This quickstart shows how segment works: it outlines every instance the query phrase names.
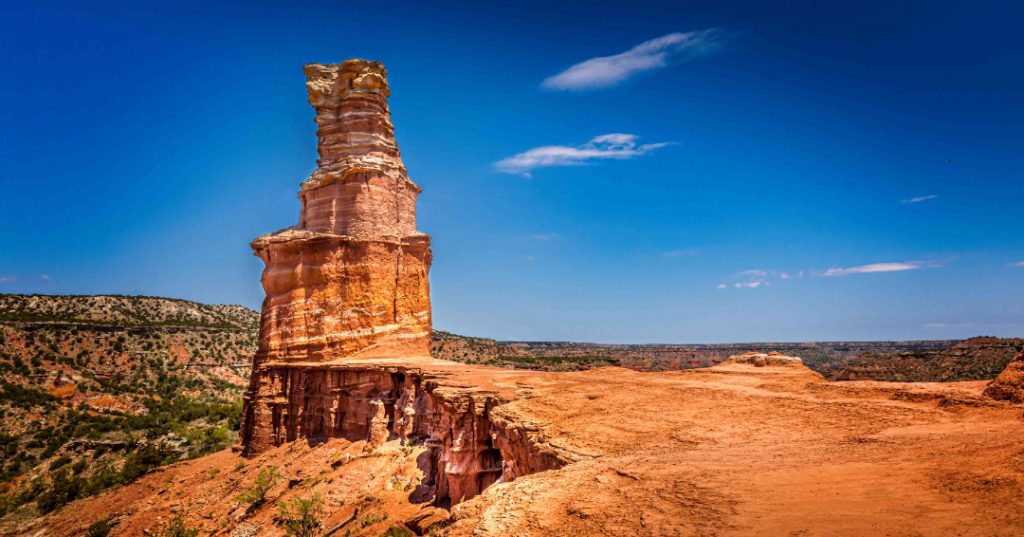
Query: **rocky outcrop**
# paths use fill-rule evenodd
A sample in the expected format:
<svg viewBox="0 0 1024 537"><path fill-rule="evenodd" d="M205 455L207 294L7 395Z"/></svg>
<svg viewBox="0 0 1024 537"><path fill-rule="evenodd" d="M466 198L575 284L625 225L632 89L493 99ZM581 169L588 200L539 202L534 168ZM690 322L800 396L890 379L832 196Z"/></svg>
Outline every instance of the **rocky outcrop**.
<svg viewBox="0 0 1024 537"><path fill-rule="evenodd" d="M428 236L416 230L415 205L420 188L409 180L396 143L387 102L389 91L385 68L378 62L350 60L337 65L309 64L305 69L309 101L316 111L319 160L317 168L301 186L299 197L302 203L299 225L255 239L251 246L266 266L261 280L266 294L262 310L257 366L298 362L335 362L354 358L428 356L431 328L428 271L431 259Z"/></svg>
<svg viewBox="0 0 1024 537"><path fill-rule="evenodd" d="M247 448L253 454L287 442L303 439L316 444L331 438L345 438L353 441L365 440L377 447L389 440L427 446L429 456L419 462L425 478L415 495L445 507L476 495L495 482L513 480L519 476L562 466L567 462L536 437L537 433L494 411L504 401L494 393L458 387L416 369L402 366L351 366L328 367L275 367L268 372L268 381L261 385L258 400L266 401L271 411L270 427L250 430ZM253 417L247 414L246 423L253 423Z"/></svg>
<svg viewBox="0 0 1024 537"><path fill-rule="evenodd" d="M266 293L261 315L259 344L244 408L241 441L243 454L254 455L287 442L304 441L315 444L336 438L367 442L372 449L391 441L428 447L419 465L425 478L412 496L444 508L476 495L495 482L563 465L566 461L538 441L536 433L493 412L503 401L496 393L474 387L474 382L454 382L443 373L427 372L410 364L425 360L444 369L448 363L430 361L431 318L428 273L431 256L428 236L416 231L415 206L420 189L409 180L395 141L387 103L389 88L384 67L376 62L349 60L338 65L306 65L307 87L318 125L318 167L299 189L302 208L298 226L255 239L251 246L266 265L261 281Z"/></svg>
<svg viewBox="0 0 1024 537"><path fill-rule="evenodd" d="M789 356L774 351L768 353L748 352L737 355L730 356L722 365L735 364L743 364L752 365L757 367L774 366L803 366L802 358Z"/></svg>
<svg viewBox="0 0 1024 537"><path fill-rule="evenodd" d="M250 387L246 396L242 444L248 452L256 452L282 441L280 417L295 410L273 397L279 383L306 382L307 377L291 367L335 364L355 359L429 356L431 320L428 273L431 257L428 236L415 230L415 198L421 189L409 180L395 141L387 101L389 93L385 68L378 62L350 60L337 65L309 64L305 69L309 101L316 111L319 160L317 168L301 186L299 197L302 203L299 225L254 239L252 249L265 263L262 282L266 296L261 311L259 347L254 359ZM292 431L306 431L311 425L294 424ZM330 434L334 426L326 422L323 433Z"/></svg>
<svg viewBox="0 0 1024 537"><path fill-rule="evenodd" d="M1024 351L1022 351L1013 361L1009 363L1002 373L986 387L983 394L994 399L1008 401L1016 403L1024 403Z"/></svg>

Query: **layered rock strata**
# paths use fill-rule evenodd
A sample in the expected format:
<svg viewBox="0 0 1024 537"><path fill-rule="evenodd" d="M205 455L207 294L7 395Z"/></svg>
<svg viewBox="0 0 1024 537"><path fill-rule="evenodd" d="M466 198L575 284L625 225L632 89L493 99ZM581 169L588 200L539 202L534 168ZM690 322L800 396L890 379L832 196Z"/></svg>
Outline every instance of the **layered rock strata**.
<svg viewBox="0 0 1024 537"><path fill-rule="evenodd" d="M1024 403L1024 350L1013 359L1000 375L988 385L984 391L984 395L999 400L1003 400L1016 403Z"/></svg>
<svg viewBox="0 0 1024 537"><path fill-rule="evenodd" d="M309 100L316 112L319 166L300 187L301 211L299 225L254 239L252 249L266 264L261 280L266 296L262 306L259 343L246 402L242 443L250 453L270 446L265 441L284 405L269 388L293 366L324 366L356 359L429 356L431 321L428 274L431 257L428 236L415 230L415 202L420 189L408 177L396 144L387 101L389 90L385 69L379 62L349 60L337 65L310 64L305 67Z"/></svg>
<svg viewBox="0 0 1024 537"><path fill-rule="evenodd" d="M803 362L801 358L792 356L788 356L778 352L763 353L752 351L744 353L730 356L727 360L723 362L724 365L733 364L743 364L752 365L756 367L775 366L803 366Z"/></svg>
<svg viewBox="0 0 1024 537"><path fill-rule="evenodd" d="M514 480L518 476L563 466L567 461L537 438L536 431L493 411L504 401L494 393L465 388L415 368L377 365L358 366L348 365L332 368L272 368L260 390L260 397L270 402L270 427L248 427L254 421L248 415L243 433L248 439L247 450L259 452L283 443L302 439L314 443L333 438L345 438L353 441L366 440L373 446L389 440L427 446L429 457L419 462L425 478L414 496L445 507L476 495L494 482Z"/></svg>
<svg viewBox="0 0 1024 537"><path fill-rule="evenodd" d="M430 359L431 320L428 273L431 257L428 236L416 230L415 207L420 188L409 180L395 140L387 102L389 88L384 67L375 61L349 60L338 65L310 64L305 69L309 101L316 111L319 166L301 186L299 197L302 203L299 225L255 239L251 246L266 266L261 280L266 294L261 313L259 345L245 402L241 435L242 452L250 456L286 442L301 440L315 443L332 438L363 440L376 447L390 440L427 445L429 457L420 464L425 477L416 497L445 507L476 495L495 482L562 465L564 460L542 448L523 427L494 417L492 411L501 401L495 394L441 382L445 375L429 374L407 364Z"/></svg>
<svg viewBox="0 0 1024 537"><path fill-rule="evenodd" d="M335 362L360 357L428 356L431 329L428 271L431 259L428 236L416 230L415 205L420 188L409 180L396 143L387 102L389 90L384 67L378 62L351 59L338 65L309 64L305 68L309 101L316 111L319 166L300 187L301 211L299 225L255 239L251 246L266 266L261 280L266 294L261 316L260 343L255 366L299 362Z"/></svg>

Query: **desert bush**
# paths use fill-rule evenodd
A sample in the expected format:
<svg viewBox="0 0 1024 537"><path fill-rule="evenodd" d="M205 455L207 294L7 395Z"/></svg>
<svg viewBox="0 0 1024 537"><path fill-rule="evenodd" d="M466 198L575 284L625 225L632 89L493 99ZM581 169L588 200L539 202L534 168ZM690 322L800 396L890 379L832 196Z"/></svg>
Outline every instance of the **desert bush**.
<svg viewBox="0 0 1024 537"><path fill-rule="evenodd" d="M283 501L279 502L278 521L285 529L289 536L298 537L312 537L320 526L319 518L323 513L323 500L318 494L312 493L306 497L296 497L287 502Z"/></svg>
<svg viewBox="0 0 1024 537"><path fill-rule="evenodd" d="M180 515L177 515L157 532L156 537L196 537L200 529L188 527Z"/></svg>
<svg viewBox="0 0 1024 537"><path fill-rule="evenodd" d="M238 502L254 505L260 504L265 501L267 492L271 489L280 477L280 474L276 466L268 466L260 470L254 482L253 486L239 494L237 498Z"/></svg>
<svg viewBox="0 0 1024 537"><path fill-rule="evenodd" d="M113 526L109 517L98 521L89 526L86 532L86 537L107 537Z"/></svg>

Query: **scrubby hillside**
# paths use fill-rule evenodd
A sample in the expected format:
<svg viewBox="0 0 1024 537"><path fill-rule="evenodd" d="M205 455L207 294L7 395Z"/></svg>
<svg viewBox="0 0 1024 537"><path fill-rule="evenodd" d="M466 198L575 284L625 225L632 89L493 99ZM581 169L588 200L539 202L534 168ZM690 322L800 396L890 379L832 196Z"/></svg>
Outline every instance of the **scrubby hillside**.
<svg viewBox="0 0 1024 537"><path fill-rule="evenodd" d="M149 468L222 449L235 441L241 409L241 393L247 383L251 357L255 349L258 313L239 306L211 306L182 300L124 296L76 296L0 295L0 446L0 533L6 534L28 519L57 509L68 502L138 478Z"/></svg>
<svg viewBox="0 0 1024 537"><path fill-rule="evenodd" d="M870 351L852 358L835 371L833 378L840 380L860 380L923 381L943 382L965 380L982 380L995 378L1024 347L1024 339L1014 338L974 337L943 349L918 349L889 352Z"/></svg>

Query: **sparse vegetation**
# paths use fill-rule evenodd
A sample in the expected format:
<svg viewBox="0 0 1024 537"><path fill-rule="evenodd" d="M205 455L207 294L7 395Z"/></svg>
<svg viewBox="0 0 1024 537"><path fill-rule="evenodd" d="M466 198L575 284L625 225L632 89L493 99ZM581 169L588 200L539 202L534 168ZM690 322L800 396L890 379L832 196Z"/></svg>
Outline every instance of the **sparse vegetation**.
<svg viewBox="0 0 1024 537"><path fill-rule="evenodd" d="M0 418L0 503L0 533L6 532L5 516L15 511L46 513L60 509L67 503L137 479L153 467L222 450L236 441L241 418L241 400L256 339L257 313L237 306L207 306L185 301L147 297L55 297L40 295L0 295Z"/></svg>
<svg viewBox="0 0 1024 537"><path fill-rule="evenodd" d="M288 501L279 501L278 523L286 529L288 536L301 537L313 537L320 526L319 518L323 516L323 499L316 493L311 493L306 497L295 497Z"/></svg>
<svg viewBox="0 0 1024 537"><path fill-rule="evenodd" d="M86 532L86 537L106 537L113 528L113 525L109 516L96 522L89 526Z"/></svg>
<svg viewBox="0 0 1024 537"><path fill-rule="evenodd" d="M252 486L238 495L237 499L240 503L252 505L260 505L265 501L267 492L275 485L280 476L278 468L274 466L269 466L261 468Z"/></svg>
<svg viewBox="0 0 1024 537"><path fill-rule="evenodd" d="M179 515L175 517L165 525L160 528L156 534L157 537L196 537L199 533L199 529L190 527L187 525L182 517Z"/></svg>

